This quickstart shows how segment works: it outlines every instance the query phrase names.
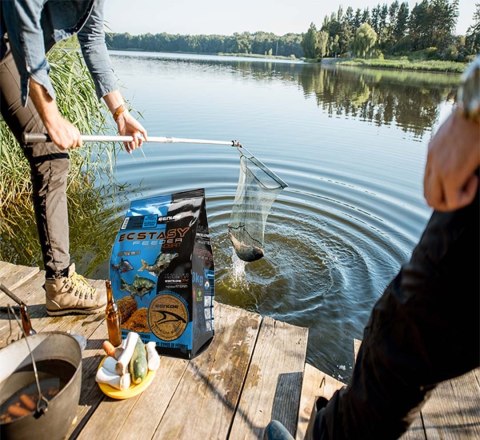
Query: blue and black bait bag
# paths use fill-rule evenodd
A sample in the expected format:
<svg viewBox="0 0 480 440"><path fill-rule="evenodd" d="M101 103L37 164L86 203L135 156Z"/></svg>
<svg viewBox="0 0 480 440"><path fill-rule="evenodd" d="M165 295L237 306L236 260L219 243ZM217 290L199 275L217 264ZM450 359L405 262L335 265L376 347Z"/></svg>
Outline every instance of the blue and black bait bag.
<svg viewBox="0 0 480 440"><path fill-rule="evenodd" d="M214 333L213 300L214 296L214 262L207 221L204 189L198 189L189 191L157 196L131 202L113 246L111 257L110 276L114 298L118 306L123 338L130 331L138 332L144 342L155 341L159 352L164 355L189 359L193 358L212 341Z"/></svg>

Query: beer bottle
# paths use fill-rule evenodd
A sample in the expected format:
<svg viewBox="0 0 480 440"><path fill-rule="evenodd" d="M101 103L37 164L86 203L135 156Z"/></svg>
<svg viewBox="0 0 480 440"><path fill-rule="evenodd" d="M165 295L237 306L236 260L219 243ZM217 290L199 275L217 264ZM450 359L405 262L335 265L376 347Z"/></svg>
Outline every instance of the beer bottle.
<svg viewBox="0 0 480 440"><path fill-rule="evenodd" d="M106 308L106 320L108 332L108 338L114 347L117 347L121 345L122 339L120 325L120 317L117 305L114 301L111 284L111 280L106 280L107 303Z"/></svg>

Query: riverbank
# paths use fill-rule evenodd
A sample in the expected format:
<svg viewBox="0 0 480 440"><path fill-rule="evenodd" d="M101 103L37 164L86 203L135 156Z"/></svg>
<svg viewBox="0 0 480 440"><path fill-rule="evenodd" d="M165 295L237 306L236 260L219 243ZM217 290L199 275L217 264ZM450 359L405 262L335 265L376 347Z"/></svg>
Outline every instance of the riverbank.
<svg viewBox="0 0 480 440"><path fill-rule="evenodd" d="M461 73L465 70L467 63L456 62L452 61L432 60L412 60L406 57L390 59L360 59L356 58L350 59L343 59L339 58L335 59L331 58L323 58L320 63L329 65L336 64L343 66L365 67L379 69L405 70L412 71L425 71L432 72L455 73Z"/></svg>
<svg viewBox="0 0 480 440"><path fill-rule="evenodd" d="M220 52L215 55L222 56L236 57L249 58L259 58L263 59L282 60L299 61L302 59L297 58L293 55L289 56L269 55L265 54L241 53L224 53Z"/></svg>

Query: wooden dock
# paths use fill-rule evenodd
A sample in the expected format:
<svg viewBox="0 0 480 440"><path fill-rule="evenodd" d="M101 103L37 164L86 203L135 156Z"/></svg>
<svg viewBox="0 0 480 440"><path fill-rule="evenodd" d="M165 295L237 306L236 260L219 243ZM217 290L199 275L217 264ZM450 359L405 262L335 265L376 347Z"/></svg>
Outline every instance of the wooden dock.
<svg viewBox="0 0 480 440"><path fill-rule="evenodd" d="M205 352L190 361L164 357L152 383L142 394L127 400L114 400L103 395L95 382L96 370L104 354L101 346L107 335L103 314L87 316L48 317L44 308L44 272L34 267L18 266L0 261L0 281L27 304L34 329L38 332L67 331L85 336L88 342L83 354L82 387L76 418L67 438L167 439L261 439L265 427L271 419L280 420L298 440L303 439L315 397L321 395L329 398L342 384L305 362L308 330L237 308L217 303L215 307L216 334L213 342ZM403 438L412 439L446 438L455 439L480 439L480 372L476 371L440 386L419 415L417 421ZM0 348L20 337L18 327L11 333L7 313L0 312ZM4 307L13 302L0 291L0 306ZM94 285L103 288L104 281L95 280Z"/></svg>

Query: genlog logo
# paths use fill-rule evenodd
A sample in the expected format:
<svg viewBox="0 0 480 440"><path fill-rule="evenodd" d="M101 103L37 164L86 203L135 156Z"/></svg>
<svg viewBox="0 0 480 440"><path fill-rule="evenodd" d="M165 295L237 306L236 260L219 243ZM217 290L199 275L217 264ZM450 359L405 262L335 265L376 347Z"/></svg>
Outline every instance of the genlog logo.
<svg viewBox="0 0 480 440"><path fill-rule="evenodd" d="M165 341L171 341L177 339L182 335L186 328L188 323L188 311L183 301L176 296L169 294L160 294L155 297L150 304L148 311L148 320L151 330L155 336Z"/></svg>

